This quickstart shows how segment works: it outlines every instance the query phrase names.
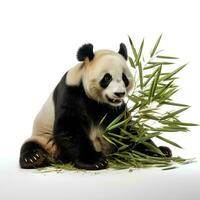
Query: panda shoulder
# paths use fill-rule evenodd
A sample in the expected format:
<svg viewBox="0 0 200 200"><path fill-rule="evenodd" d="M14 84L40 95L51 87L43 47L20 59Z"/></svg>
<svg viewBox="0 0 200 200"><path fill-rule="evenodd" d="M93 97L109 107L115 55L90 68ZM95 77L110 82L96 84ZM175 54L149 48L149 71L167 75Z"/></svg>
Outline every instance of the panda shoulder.
<svg viewBox="0 0 200 200"><path fill-rule="evenodd" d="M83 68L83 63L80 63L76 65L69 70L66 76L66 77L65 81L66 85L71 86L79 86L81 81Z"/></svg>

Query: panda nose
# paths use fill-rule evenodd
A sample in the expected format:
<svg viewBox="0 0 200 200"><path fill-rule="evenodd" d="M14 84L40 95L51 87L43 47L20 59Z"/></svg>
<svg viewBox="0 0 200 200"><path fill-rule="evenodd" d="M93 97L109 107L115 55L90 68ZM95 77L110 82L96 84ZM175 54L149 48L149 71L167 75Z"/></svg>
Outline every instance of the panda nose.
<svg viewBox="0 0 200 200"><path fill-rule="evenodd" d="M118 97L123 97L125 94L125 92L115 92L114 94Z"/></svg>

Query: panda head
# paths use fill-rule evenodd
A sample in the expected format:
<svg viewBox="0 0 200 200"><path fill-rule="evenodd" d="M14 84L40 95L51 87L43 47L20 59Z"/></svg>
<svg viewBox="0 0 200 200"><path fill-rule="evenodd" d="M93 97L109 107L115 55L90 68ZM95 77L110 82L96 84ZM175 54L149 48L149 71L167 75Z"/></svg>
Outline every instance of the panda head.
<svg viewBox="0 0 200 200"><path fill-rule="evenodd" d="M82 83L87 96L92 99L100 103L105 103L115 107L122 105L123 99L132 88L133 86L133 78L131 73L126 63L127 59L127 50L125 45L121 42L120 48L118 52L107 50L100 50L93 53L93 44L86 44L79 48L77 53L77 57L79 61L83 61Z"/></svg>

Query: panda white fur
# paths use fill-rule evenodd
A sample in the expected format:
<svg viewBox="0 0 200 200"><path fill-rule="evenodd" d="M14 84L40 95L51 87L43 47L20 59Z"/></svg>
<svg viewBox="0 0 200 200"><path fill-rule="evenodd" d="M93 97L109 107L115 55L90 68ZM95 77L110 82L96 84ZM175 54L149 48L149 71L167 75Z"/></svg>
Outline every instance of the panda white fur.
<svg viewBox="0 0 200 200"><path fill-rule="evenodd" d="M72 162L78 168L94 170L107 168L107 163L106 156L115 149L106 141L102 138L101 133L109 123L125 110L125 105L123 99L132 88L133 84L133 78L126 63L127 57L127 50L125 45L121 43L118 53L108 50L101 50L94 52L92 44L86 44L79 48L77 55L78 60L82 61L69 70L62 78L39 112L35 119L33 127L32 135L29 139L25 141L21 148L19 163L22 168L34 168L46 166L58 162ZM99 123L106 114L105 119L102 124Z"/></svg>

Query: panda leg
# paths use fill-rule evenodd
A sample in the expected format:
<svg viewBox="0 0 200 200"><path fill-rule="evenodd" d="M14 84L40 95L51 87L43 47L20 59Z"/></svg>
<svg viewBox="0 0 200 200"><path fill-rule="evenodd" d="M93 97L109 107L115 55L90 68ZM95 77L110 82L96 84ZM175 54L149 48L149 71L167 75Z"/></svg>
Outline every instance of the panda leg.
<svg viewBox="0 0 200 200"><path fill-rule="evenodd" d="M68 132L64 132L66 133L55 135L55 141L58 146L59 146L60 152L60 160L64 163L68 162L72 162L76 168L90 170L97 170L104 169L108 167L108 163L105 156L100 152L96 152L91 142L87 137L86 134L77 133L75 134Z"/></svg>
<svg viewBox="0 0 200 200"><path fill-rule="evenodd" d="M21 147L19 163L20 163L21 168L29 169L33 168L37 168L47 166L50 164L49 160L48 156L49 157L48 153L43 149L41 145L34 141L29 141L25 143L24 143L22 147Z"/></svg>

